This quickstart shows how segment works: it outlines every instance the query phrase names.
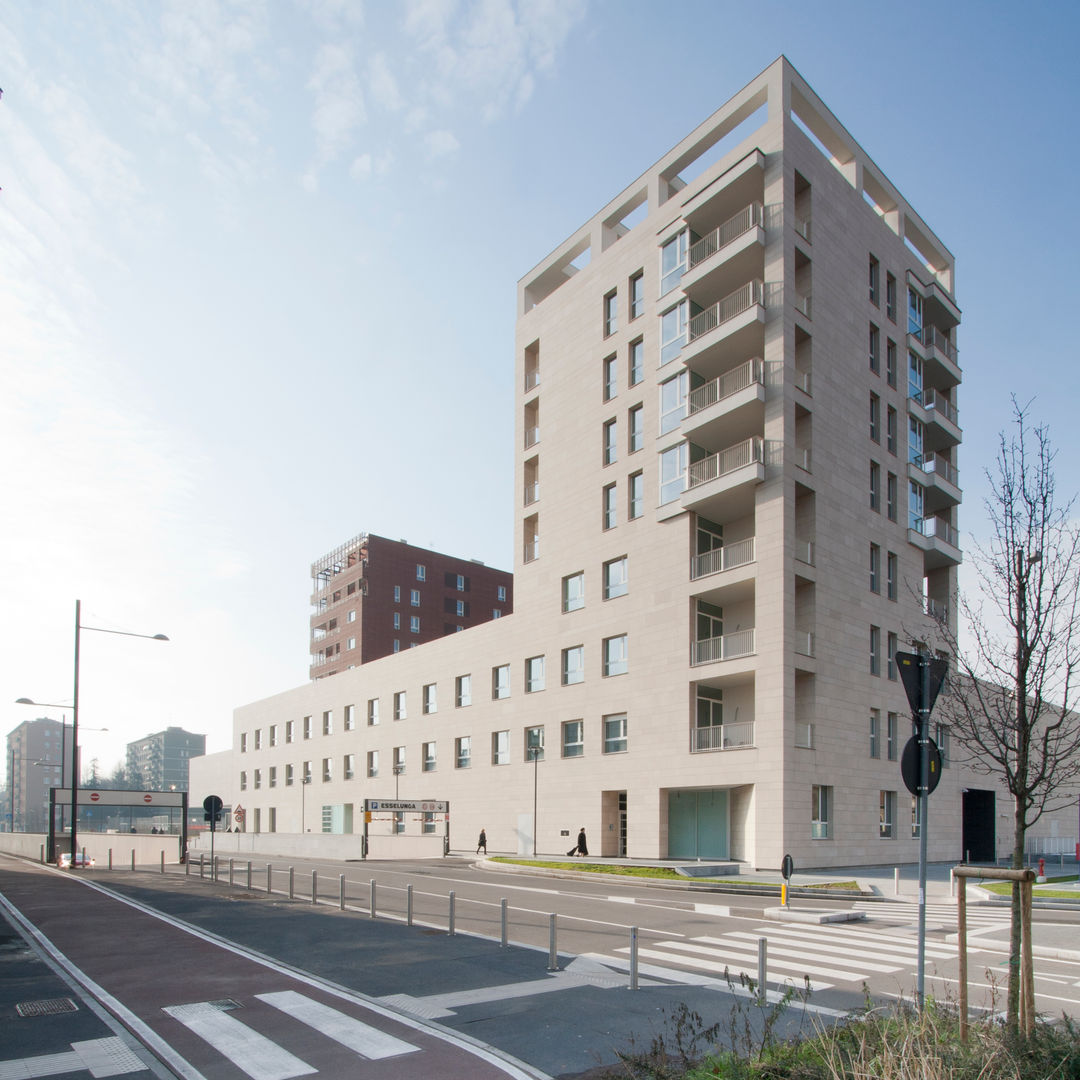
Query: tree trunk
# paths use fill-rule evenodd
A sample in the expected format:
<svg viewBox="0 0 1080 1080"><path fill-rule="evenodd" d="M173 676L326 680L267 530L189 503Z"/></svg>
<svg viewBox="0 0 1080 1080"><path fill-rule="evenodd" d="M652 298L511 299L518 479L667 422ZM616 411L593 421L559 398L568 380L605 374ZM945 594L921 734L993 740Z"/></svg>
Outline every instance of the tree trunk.
<svg viewBox="0 0 1080 1080"><path fill-rule="evenodd" d="M1019 1016L1020 968L1022 916L1020 882L1013 881L1011 893L1011 917L1006 1021L1010 1033L1018 1032ZM1023 869L1026 831L1026 808L1023 798L1018 796L1014 802L1014 841L1011 864L1014 870Z"/></svg>

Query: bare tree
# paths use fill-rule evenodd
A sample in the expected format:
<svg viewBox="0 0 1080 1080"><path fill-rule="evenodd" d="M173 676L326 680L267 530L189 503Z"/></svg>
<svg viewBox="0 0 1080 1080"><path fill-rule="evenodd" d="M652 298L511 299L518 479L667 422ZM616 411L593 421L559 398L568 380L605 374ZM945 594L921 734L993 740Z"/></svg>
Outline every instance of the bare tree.
<svg viewBox="0 0 1080 1080"><path fill-rule="evenodd" d="M967 753L969 767L993 777L1006 788L1013 800L1012 868L1023 868L1026 833L1046 813L1075 800L1080 770L1080 717L1073 711L1080 674L1080 527L1071 517L1076 496L1057 502L1053 450L1046 426L1030 427L1026 409L1014 400L1013 429L1000 435L995 465L985 471L992 490L985 503L991 531L986 545L973 545L972 560L979 584L975 596L960 598L959 613L968 637L949 642L958 674L940 704L955 738ZM1009 1025L1017 1023L1021 924L1019 885L1013 883L1007 1018Z"/></svg>

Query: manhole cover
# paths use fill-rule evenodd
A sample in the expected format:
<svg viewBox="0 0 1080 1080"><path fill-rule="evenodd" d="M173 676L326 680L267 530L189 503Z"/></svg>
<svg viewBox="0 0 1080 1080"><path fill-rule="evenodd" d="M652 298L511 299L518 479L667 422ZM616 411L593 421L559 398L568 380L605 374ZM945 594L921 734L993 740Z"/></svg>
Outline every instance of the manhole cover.
<svg viewBox="0 0 1080 1080"><path fill-rule="evenodd" d="M233 999L219 999L208 1002L210 1006L221 1011L230 1011L235 1009L239 1009L243 1007L239 1002Z"/></svg>
<svg viewBox="0 0 1080 1080"><path fill-rule="evenodd" d="M17 1013L20 1017L30 1017L63 1014L78 1011L78 1006L71 998L60 998L18 1003L15 1008Z"/></svg>

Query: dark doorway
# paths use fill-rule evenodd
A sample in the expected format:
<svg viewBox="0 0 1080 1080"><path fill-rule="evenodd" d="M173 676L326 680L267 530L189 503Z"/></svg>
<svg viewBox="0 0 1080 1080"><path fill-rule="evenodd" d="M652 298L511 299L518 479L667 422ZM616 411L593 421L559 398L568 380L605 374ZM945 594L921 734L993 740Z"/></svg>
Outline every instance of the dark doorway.
<svg viewBox="0 0 1080 1080"><path fill-rule="evenodd" d="M995 829L995 791L968 789L963 792L962 828L963 846L963 858L971 863L992 862L996 859Z"/></svg>

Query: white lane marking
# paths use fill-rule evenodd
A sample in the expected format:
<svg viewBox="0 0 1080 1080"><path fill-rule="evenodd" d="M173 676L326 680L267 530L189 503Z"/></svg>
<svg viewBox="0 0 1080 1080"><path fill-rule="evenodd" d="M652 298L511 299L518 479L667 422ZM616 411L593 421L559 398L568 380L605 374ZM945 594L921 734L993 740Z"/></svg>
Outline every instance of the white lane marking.
<svg viewBox="0 0 1080 1080"><path fill-rule="evenodd" d="M712 958L712 967L716 971L718 961L723 961L729 957L738 963L752 964L752 973L756 978L757 950L747 945L725 941L721 939L711 939L717 941L723 948L712 948L705 945L697 945L694 941L688 942L667 941L658 943L661 948L667 948L680 952L689 952ZM796 963L774 958L773 950L769 950L768 963L769 968L794 971L797 975L808 974L853 981L861 978L862 974L831 967L821 967L802 962ZM801 955L795 952L796 958Z"/></svg>
<svg viewBox="0 0 1080 1080"><path fill-rule="evenodd" d="M731 911L730 906L699 903L694 903L694 909L695 913L715 916L729 919Z"/></svg>
<svg viewBox="0 0 1080 1080"><path fill-rule="evenodd" d="M282 991L255 995L257 999L269 1004L367 1059L379 1059L401 1055L418 1051L418 1047L388 1034L295 991Z"/></svg>
<svg viewBox="0 0 1080 1080"><path fill-rule="evenodd" d="M317 1070L264 1036L250 1028L229 1014L209 1003L200 1002L191 1004L164 1007L163 1011L200 1037L254 1080L289 1080L293 1077L315 1074Z"/></svg>

